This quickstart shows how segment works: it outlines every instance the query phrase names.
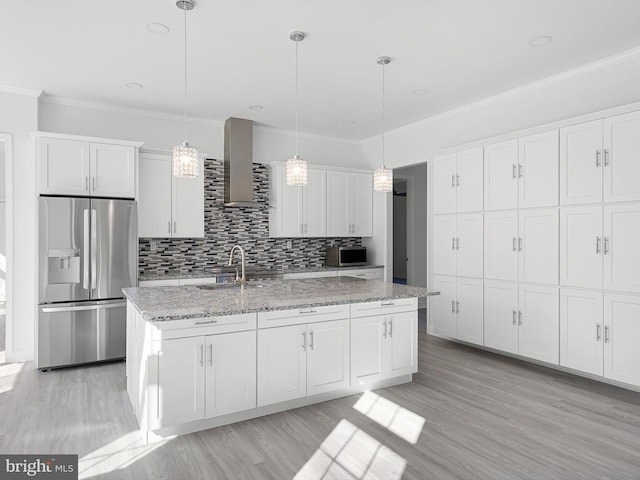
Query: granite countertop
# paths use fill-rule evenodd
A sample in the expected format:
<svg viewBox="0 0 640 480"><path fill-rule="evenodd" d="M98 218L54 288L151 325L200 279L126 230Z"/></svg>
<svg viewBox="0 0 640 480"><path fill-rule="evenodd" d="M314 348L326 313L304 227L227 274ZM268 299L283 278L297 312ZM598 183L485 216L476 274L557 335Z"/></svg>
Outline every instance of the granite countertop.
<svg viewBox="0 0 640 480"><path fill-rule="evenodd" d="M283 274L326 271L348 270L359 269L383 268L383 265L376 265L371 264L367 265L344 267L338 267L322 265L322 266L297 267L289 268L273 268L268 266L250 265L246 266L247 271L266 271ZM203 269L198 269L187 273L183 273L177 270L169 272L165 274L151 275L141 275L138 280L141 281L199 278L208 278L213 277L224 271L228 271L229 267L214 267Z"/></svg>
<svg viewBox="0 0 640 480"><path fill-rule="evenodd" d="M332 277L328 278L288 280L272 280L257 282L244 288L237 286L219 286L209 289L203 289L193 286L141 287L123 289L124 294L141 313L144 319L152 322L192 318L197 318L255 312L315 307L318 306L432 296L440 293L423 288L389 283L378 280L366 280L349 277Z"/></svg>

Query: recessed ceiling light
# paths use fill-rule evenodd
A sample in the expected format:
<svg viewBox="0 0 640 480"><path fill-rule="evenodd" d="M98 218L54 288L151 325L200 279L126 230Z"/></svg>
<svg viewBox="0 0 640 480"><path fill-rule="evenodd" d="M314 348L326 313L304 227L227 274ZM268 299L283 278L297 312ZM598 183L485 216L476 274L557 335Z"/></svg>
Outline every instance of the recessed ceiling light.
<svg viewBox="0 0 640 480"><path fill-rule="evenodd" d="M415 95L420 96L426 95L430 92L426 89L418 89L411 92Z"/></svg>
<svg viewBox="0 0 640 480"><path fill-rule="evenodd" d="M343 125L347 125L347 126L356 124L356 122L352 120L345 120L340 123Z"/></svg>
<svg viewBox="0 0 640 480"><path fill-rule="evenodd" d="M545 46L549 44L553 41L553 36L549 35L544 35L533 38L528 44L532 47L540 47Z"/></svg>
<svg viewBox="0 0 640 480"><path fill-rule="evenodd" d="M135 82L130 82L125 84L125 87L130 88L128 89L138 90L143 88L143 85L139 83Z"/></svg>
<svg viewBox="0 0 640 480"><path fill-rule="evenodd" d="M146 25L146 29L151 33L159 35L167 35L170 31L169 27L163 24L153 22L155 23L150 23Z"/></svg>
<svg viewBox="0 0 640 480"><path fill-rule="evenodd" d="M264 106L259 104L253 104L255 105L250 105L248 108L252 110L263 110Z"/></svg>

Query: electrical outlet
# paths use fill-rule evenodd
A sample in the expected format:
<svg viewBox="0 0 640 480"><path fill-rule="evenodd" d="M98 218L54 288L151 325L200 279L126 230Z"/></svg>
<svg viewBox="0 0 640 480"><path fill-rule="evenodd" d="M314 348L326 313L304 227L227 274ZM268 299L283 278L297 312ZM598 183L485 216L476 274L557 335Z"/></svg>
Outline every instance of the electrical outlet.
<svg viewBox="0 0 640 480"><path fill-rule="evenodd" d="M157 250L157 242L153 241L150 241L150 251L152 252L156 252Z"/></svg>
<svg viewBox="0 0 640 480"><path fill-rule="evenodd" d="M287 240L287 249L291 250L292 248L292 240L288 239L290 240Z"/></svg>

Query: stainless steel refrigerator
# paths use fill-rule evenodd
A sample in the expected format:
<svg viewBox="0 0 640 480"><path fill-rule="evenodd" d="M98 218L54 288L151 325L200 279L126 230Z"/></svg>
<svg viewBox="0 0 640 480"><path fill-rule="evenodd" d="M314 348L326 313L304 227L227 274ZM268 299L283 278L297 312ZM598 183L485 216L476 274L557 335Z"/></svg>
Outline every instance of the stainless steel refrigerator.
<svg viewBox="0 0 640 480"><path fill-rule="evenodd" d="M135 200L40 196L39 203L39 296L37 332L37 369L43 369L116 359L125 357L126 308L122 288L136 286L137 272L137 217Z"/></svg>

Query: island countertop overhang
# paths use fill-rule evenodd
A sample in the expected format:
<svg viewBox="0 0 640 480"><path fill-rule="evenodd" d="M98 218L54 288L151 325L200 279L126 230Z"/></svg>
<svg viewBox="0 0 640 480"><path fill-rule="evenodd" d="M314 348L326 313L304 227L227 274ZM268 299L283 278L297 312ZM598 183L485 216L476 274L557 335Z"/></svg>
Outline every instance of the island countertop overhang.
<svg viewBox="0 0 640 480"><path fill-rule="evenodd" d="M123 289L124 295L147 321L156 322L190 318L198 318L260 312L346 304L432 296L440 293L423 288L389 283L378 280L365 280L349 277L265 281L242 288L225 286L202 288L195 286L135 287Z"/></svg>

